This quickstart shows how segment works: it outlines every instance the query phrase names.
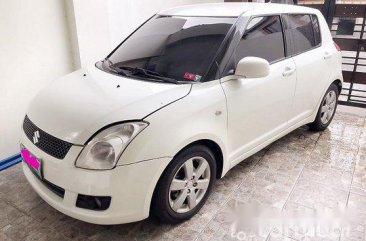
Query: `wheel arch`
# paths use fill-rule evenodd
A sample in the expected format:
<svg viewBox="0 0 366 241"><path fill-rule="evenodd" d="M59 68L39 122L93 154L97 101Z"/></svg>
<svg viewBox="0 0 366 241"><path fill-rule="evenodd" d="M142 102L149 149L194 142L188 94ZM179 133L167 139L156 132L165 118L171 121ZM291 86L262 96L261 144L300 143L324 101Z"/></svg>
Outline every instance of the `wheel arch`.
<svg viewBox="0 0 366 241"><path fill-rule="evenodd" d="M224 163L223 153L221 147L215 141L208 139L201 139L192 142L186 145L177 152L172 159L173 159L183 151L190 147L194 146L195 145L201 145L205 146L210 149L213 153L215 157L216 166L217 170L216 177L217 179L221 178L223 173ZM155 190L161 178L166 171L169 166L169 164L168 164L161 173L161 174L155 186L154 190Z"/></svg>
<svg viewBox="0 0 366 241"><path fill-rule="evenodd" d="M342 83L340 79L337 79L333 81L332 84L335 84L337 86L339 93L340 94L342 90Z"/></svg>
<svg viewBox="0 0 366 241"><path fill-rule="evenodd" d="M319 99L317 105L312 114L310 117L310 119L309 123L313 122L315 119L319 108L321 104L321 102L326 92L331 85L334 84L336 85L339 91L339 95L341 92L343 83L340 78L342 76L338 76L339 78L334 78L328 80L330 81L326 83L328 83L325 87L322 93L322 94ZM333 79L333 82L332 80Z"/></svg>
<svg viewBox="0 0 366 241"><path fill-rule="evenodd" d="M177 153L174 157L176 156L183 151L188 148L195 145L201 145L205 146L210 149L213 153L215 157L216 167L217 169L216 178L221 178L223 171L223 167L224 161L223 156L223 152L220 146L215 141L208 139L199 139L201 140L197 140L185 146L179 151Z"/></svg>
<svg viewBox="0 0 366 241"><path fill-rule="evenodd" d="M216 177L218 179L222 177L224 166L224 160L223 153L222 149L219 144L218 145L215 141L208 139L200 139L192 142L186 145L177 152L172 159L176 157L178 155L183 151L190 147L194 146L195 145L202 145L210 149L213 153L215 157L216 166L217 170ZM151 210L153 203L154 196L156 195L156 190L162 177L170 165L168 164L161 173L161 174L158 180L155 185L151 198L149 212L151 215Z"/></svg>

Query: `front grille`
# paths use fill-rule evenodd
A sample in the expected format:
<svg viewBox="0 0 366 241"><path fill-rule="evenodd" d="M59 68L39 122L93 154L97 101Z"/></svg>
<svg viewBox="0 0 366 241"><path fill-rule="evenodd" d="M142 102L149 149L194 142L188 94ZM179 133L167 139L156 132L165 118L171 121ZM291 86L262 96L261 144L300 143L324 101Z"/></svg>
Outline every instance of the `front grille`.
<svg viewBox="0 0 366 241"><path fill-rule="evenodd" d="M23 123L23 129L26 135L31 142L40 149L46 153L54 157L59 159L63 159L65 157L72 145L72 144L59 139L45 132L39 128L26 116Z"/></svg>

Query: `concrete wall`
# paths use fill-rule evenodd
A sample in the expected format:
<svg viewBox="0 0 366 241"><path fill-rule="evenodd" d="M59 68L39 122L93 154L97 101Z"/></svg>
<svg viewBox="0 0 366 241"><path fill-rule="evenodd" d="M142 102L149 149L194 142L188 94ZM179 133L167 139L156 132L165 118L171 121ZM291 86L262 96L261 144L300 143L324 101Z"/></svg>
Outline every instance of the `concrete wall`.
<svg viewBox="0 0 366 241"><path fill-rule="evenodd" d="M64 8L64 2L60 0L0 0L0 111L0 160L19 151L18 136L27 106L29 102L39 90L51 80L70 72L74 69L69 34Z"/></svg>
<svg viewBox="0 0 366 241"><path fill-rule="evenodd" d="M164 9L179 5L207 2L223 2L223 0L138 0L131 1L121 0L0 0L0 134L0 160L19 152L19 145L18 140L22 122L29 102L41 88L51 81L76 69L91 64L104 57L133 30L152 15Z"/></svg>

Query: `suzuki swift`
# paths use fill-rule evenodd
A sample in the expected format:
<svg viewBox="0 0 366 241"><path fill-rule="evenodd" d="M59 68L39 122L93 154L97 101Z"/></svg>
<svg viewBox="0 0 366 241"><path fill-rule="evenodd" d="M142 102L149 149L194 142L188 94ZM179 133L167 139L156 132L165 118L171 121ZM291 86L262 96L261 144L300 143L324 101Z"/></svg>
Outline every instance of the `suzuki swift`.
<svg viewBox="0 0 366 241"><path fill-rule="evenodd" d="M186 6L166 10L151 17L118 46L104 59L92 66L78 70L53 82L39 93L30 104L22 126L21 139L21 150L24 174L33 188L47 203L66 215L88 222L100 224L114 224L131 222L146 219L151 213L163 222L176 223L189 219L199 211L206 201L217 179L222 177L237 164L266 146L306 123L311 130L322 131L330 124L336 109L338 96L342 88L341 53L338 47L333 41L326 22L318 10L290 5L255 3L221 3Z"/></svg>

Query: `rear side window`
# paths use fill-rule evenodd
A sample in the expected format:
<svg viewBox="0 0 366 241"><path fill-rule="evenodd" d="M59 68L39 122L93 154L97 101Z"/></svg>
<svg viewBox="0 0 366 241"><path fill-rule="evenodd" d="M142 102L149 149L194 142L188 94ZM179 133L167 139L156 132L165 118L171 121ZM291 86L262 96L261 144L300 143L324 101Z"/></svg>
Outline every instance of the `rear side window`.
<svg viewBox="0 0 366 241"><path fill-rule="evenodd" d="M283 36L281 22L279 16L266 16L262 17L256 17L250 20L248 24L247 28L238 45L235 52L236 64L243 58L246 57L251 56L263 58L270 62L276 61L285 57Z"/></svg>
<svg viewBox="0 0 366 241"><path fill-rule="evenodd" d="M286 40L288 55L295 55L306 51L313 48L316 44L312 23L312 19L311 19L310 15L304 14L285 14L283 16L285 32Z"/></svg>

